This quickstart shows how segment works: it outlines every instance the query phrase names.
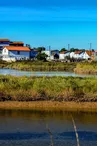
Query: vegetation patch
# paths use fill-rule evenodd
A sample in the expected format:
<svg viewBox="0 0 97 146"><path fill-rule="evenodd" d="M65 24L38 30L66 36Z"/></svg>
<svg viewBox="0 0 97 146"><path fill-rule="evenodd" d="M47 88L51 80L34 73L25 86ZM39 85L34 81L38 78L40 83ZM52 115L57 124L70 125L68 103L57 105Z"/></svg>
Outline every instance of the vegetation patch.
<svg viewBox="0 0 97 146"><path fill-rule="evenodd" d="M76 68L73 70L77 73L84 74L97 74L97 62L96 61L94 62L89 62L91 63L87 62L81 63L77 63Z"/></svg>
<svg viewBox="0 0 97 146"><path fill-rule="evenodd" d="M59 62L51 62L37 61L20 61L8 63L9 62L0 61L0 68L7 68L20 70L29 71L73 71L76 66L76 63L72 62L71 63Z"/></svg>
<svg viewBox="0 0 97 146"><path fill-rule="evenodd" d="M0 101L67 101L86 102L90 101L94 102L97 101L97 78L91 78L73 77L25 77L27 76L21 77L10 76L8 75L6 76L0 75Z"/></svg>

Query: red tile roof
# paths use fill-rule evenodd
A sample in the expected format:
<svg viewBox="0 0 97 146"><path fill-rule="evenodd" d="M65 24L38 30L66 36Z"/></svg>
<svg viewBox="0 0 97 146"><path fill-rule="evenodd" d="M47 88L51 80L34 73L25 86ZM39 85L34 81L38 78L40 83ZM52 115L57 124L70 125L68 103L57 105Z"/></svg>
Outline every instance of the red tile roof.
<svg viewBox="0 0 97 146"><path fill-rule="evenodd" d="M92 55L92 51L87 50L86 52L90 57Z"/></svg>
<svg viewBox="0 0 97 146"><path fill-rule="evenodd" d="M23 47L15 46L6 46L3 48L7 48L8 50L15 51L29 51L31 50L27 47Z"/></svg>

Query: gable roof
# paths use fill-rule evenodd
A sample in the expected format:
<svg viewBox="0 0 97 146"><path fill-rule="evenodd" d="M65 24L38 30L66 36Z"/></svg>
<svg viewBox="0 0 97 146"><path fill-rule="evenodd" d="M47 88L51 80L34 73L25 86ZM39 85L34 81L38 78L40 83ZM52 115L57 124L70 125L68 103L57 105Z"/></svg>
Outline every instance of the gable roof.
<svg viewBox="0 0 97 146"><path fill-rule="evenodd" d="M10 42L10 40L5 38L3 40L1 37L0 42Z"/></svg>
<svg viewBox="0 0 97 146"><path fill-rule="evenodd" d="M88 51L84 51L90 56L92 55L92 51L86 50Z"/></svg>
<svg viewBox="0 0 97 146"><path fill-rule="evenodd" d="M78 50L80 51L75 51L75 54L80 54L84 52L82 51Z"/></svg>
<svg viewBox="0 0 97 146"><path fill-rule="evenodd" d="M60 54L63 54L70 53L70 51L64 51L60 52Z"/></svg>
<svg viewBox="0 0 97 146"><path fill-rule="evenodd" d="M6 48L11 51L26 51L30 52L30 49L27 47L14 46L7 46L3 47Z"/></svg>

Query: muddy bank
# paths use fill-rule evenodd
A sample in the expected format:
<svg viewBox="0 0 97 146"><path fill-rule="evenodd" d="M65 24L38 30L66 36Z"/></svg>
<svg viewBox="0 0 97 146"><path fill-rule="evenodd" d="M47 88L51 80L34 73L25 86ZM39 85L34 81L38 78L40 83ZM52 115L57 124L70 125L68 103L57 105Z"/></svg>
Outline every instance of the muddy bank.
<svg viewBox="0 0 97 146"><path fill-rule="evenodd" d="M62 102L50 101L46 101L30 102L23 102L11 101L8 101L4 102L0 102L0 110L4 110L2 109L9 110L27 110L42 111L68 111L69 113L69 111L73 112L71 111L86 112L97 112L97 103L95 102L87 102L81 103L83 102L79 103L81 102L78 103L74 102Z"/></svg>

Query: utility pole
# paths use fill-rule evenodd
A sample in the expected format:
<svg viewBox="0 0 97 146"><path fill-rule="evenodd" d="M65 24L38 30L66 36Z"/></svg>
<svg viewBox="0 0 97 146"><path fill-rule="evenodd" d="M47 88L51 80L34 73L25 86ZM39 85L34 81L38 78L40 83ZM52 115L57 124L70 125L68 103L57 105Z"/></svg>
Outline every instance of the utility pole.
<svg viewBox="0 0 97 146"><path fill-rule="evenodd" d="M49 60L51 56L51 46L49 46Z"/></svg>
<svg viewBox="0 0 97 146"><path fill-rule="evenodd" d="M68 51L70 51L70 44L68 44Z"/></svg>
<svg viewBox="0 0 97 146"><path fill-rule="evenodd" d="M92 51L92 43L90 43L90 51Z"/></svg>
<svg viewBox="0 0 97 146"><path fill-rule="evenodd" d="M51 46L49 46L49 52L51 50Z"/></svg>

